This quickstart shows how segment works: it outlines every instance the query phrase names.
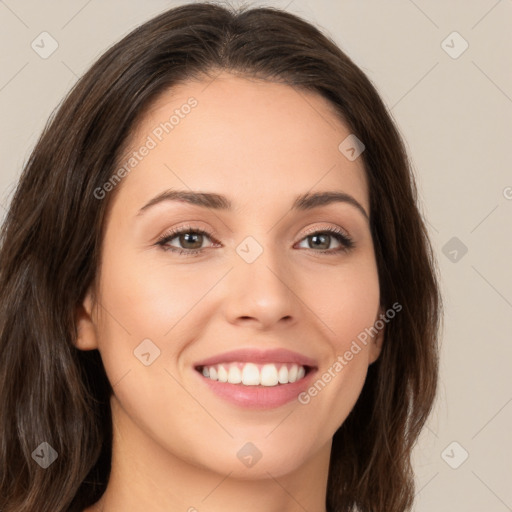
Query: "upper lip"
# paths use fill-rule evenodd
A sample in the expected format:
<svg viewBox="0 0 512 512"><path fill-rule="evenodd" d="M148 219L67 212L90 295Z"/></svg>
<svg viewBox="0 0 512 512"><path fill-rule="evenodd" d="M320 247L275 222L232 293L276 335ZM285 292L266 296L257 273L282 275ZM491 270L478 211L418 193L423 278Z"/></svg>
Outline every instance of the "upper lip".
<svg viewBox="0 0 512 512"><path fill-rule="evenodd" d="M193 366L198 367L211 366L222 363L239 362L268 363L295 363L303 366L316 367L316 360L296 352L285 349L281 349L261 350L249 348L244 348L218 354L197 362Z"/></svg>

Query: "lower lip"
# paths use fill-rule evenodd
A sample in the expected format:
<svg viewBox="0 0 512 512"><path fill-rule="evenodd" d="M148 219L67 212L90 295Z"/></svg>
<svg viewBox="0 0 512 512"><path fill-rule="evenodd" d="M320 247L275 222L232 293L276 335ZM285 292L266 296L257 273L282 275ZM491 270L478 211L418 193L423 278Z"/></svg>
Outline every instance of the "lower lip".
<svg viewBox="0 0 512 512"><path fill-rule="evenodd" d="M242 407L256 409L269 409L279 407L297 399L299 394L307 389L316 371L315 369L311 369L305 377L293 383L283 384L279 384L275 386L246 386L242 384L233 384L216 381L205 377L195 369L194 371L198 376L216 395L233 404Z"/></svg>

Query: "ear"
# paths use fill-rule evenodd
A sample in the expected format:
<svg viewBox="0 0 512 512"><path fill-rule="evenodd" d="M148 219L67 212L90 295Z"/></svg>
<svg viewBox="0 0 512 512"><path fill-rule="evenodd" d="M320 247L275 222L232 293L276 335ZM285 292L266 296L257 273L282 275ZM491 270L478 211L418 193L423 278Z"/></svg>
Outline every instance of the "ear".
<svg viewBox="0 0 512 512"><path fill-rule="evenodd" d="M77 337L75 344L76 347L81 350L91 350L98 349L96 324L94 323L93 316L93 311L94 303L91 290L89 291L86 296L82 304L79 305L76 311Z"/></svg>
<svg viewBox="0 0 512 512"><path fill-rule="evenodd" d="M381 306L378 313L374 323L374 327L378 332L372 337L373 341L369 349L369 364L374 363L378 358L382 350L385 335L386 327L386 321L382 319L385 317L384 312L384 308Z"/></svg>

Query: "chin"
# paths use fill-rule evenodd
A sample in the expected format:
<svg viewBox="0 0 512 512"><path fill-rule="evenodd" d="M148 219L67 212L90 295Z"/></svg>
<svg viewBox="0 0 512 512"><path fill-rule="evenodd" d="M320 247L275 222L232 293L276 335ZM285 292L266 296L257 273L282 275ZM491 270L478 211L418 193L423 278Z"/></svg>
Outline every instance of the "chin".
<svg viewBox="0 0 512 512"><path fill-rule="evenodd" d="M206 469L225 475L229 474L231 478L245 480L268 479L270 475L277 477L291 473L299 469L310 458L313 447L307 447L295 437L293 444L283 446L283 442L273 442L262 437L261 440L253 439L253 441L231 441L229 446L222 448L217 447L215 451L207 450L208 458L197 462Z"/></svg>

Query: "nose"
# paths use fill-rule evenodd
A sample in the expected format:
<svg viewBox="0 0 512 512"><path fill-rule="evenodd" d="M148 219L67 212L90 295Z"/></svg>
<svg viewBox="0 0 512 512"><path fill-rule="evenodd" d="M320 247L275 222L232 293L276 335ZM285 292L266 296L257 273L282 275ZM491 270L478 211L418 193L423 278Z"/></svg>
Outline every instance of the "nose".
<svg viewBox="0 0 512 512"><path fill-rule="evenodd" d="M279 324L289 326L296 322L299 317L301 302L293 288L293 277L283 262L278 262L276 258L266 257L270 250L265 250L256 261L249 263L240 258L235 261L235 267L229 274L229 278L225 284L224 311L227 319L231 324L250 325L260 330L272 328Z"/></svg>

